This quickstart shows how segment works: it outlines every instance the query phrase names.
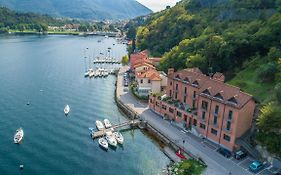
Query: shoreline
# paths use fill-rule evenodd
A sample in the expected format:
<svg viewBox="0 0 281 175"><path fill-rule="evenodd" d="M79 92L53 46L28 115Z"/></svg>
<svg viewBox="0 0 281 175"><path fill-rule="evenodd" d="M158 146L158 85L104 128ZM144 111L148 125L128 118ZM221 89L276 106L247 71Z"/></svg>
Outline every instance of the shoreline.
<svg viewBox="0 0 281 175"><path fill-rule="evenodd" d="M154 141L159 145L159 149L170 159L170 163L172 162L175 163L179 162L179 160L177 160L170 154L166 151L166 147L167 148L175 153L175 152L181 148L175 143L158 130L157 129L147 122L145 122L145 127L143 128L141 128L141 133L142 132L148 137ZM133 110L133 109L122 102L123 101L118 98L117 90L118 92L118 77L120 73L120 69L117 74L115 90L115 101L118 108L130 119L140 118L140 114L138 114L138 112ZM190 158L194 158L193 155L189 154L190 153L185 152L186 156ZM171 164L166 165L168 166Z"/></svg>
<svg viewBox="0 0 281 175"><path fill-rule="evenodd" d="M46 35L64 35L68 36L66 35L75 36L81 36L85 37L90 36L103 36L114 37L112 38L117 37L117 35L113 35L99 34L90 33L80 32L62 32L48 31L44 32L30 31L7 31L9 32L1 33L0 34L1 35L43 35L41 36Z"/></svg>

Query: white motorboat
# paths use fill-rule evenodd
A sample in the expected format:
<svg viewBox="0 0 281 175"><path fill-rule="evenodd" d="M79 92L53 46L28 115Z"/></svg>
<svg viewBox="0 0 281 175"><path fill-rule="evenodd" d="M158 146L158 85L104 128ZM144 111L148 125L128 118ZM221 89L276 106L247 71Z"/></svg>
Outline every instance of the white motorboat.
<svg viewBox="0 0 281 175"><path fill-rule="evenodd" d="M108 128L112 127L112 126L111 122L107 119L104 119L104 124L106 128Z"/></svg>
<svg viewBox="0 0 281 175"><path fill-rule="evenodd" d="M20 129L17 129L15 134L14 137L14 143L18 144L19 143L21 142L24 136L24 133L22 128L18 128Z"/></svg>
<svg viewBox="0 0 281 175"><path fill-rule="evenodd" d="M115 138L119 144L123 144L124 140L124 138L120 132L114 132L113 134Z"/></svg>
<svg viewBox="0 0 281 175"><path fill-rule="evenodd" d="M95 74L96 73L92 70L90 70L89 75L90 78L92 78Z"/></svg>
<svg viewBox="0 0 281 175"><path fill-rule="evenodd" d="M68 115L70 111L70 109L69 105L66 105L64 109L65 116L66 115Z"/></svg>
<svg viewBox="0 0 281 175"><path fill-rule="evenodd" d="M103 76L106 77L109 75L108 70L104 70Z"/></svg>
<svg viewBox="0 0 281 175"><path fill-rule="evenodd" d="M87 70L84 74L85 77L88 77L90 73L90 70Z"/></svg>
<svg viewBox="0 0 281 175"><path fill-rule="evenodd" d="M104 130L105 129L103 123L101 121L97 120L96 122L96 126L98 130Z"/></svg>
<svg viewBox="0 0 281 175"><path fill-rule="evenodd" d="M105 137L108 142L109 145L116 147L117 146L117 142L113 134L111 133L113 132L106 132L106 137Z"/></svg>
<svg viewBox="0 0 281 175"><path fill-rule="evenodd" d="M102 148L107 149L108 149L108 143L106 139L104 138L100 138L98 141L99 144Z"/></svg>

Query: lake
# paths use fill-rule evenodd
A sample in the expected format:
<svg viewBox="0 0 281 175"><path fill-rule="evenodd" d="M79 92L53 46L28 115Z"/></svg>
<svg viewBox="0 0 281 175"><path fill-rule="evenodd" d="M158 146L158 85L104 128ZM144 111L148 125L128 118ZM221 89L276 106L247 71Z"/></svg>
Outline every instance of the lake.
<svg viewBox="0 0 281 175"><path fill-rule="evenodd" d="M162 170L169 163L169 159L160 150L158 144L138 130L122 132L125 140L123 146L118 146L116 150L110 149L106 152L99 147L97 141L90 138L89 127L95 127L95 120L107 118L113 123L118 123L128 119L118 110L114 100L114 94L116 77L112 75L106 78L84 78L85 67L90 63L86 58L86 66L84 57L92 57L107 52L108 47L112 48L111 55L119 59L126 54L126 45L120 44L113 38L68 36L41 36L33 35L17 36L11 35L9 36L0 36L0 166L0 175L45 175L87 175L91 174L108 175L151 175L162 174ZM13 135L20 126L24 129L25 135L22 143L18 145L13 143ZM68 117L64 116L63 109L66 104L70 105L71 111ZM24 164L24 170L19 169L20 164Z"/></svg>

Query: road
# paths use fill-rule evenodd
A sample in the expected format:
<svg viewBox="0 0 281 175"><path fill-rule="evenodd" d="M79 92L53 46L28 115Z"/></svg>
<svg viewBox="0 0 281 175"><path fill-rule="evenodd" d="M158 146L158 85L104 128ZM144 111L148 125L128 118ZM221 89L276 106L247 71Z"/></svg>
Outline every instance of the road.
<svg viewBox="0 0 281 175"><path fill-rule="evenodd" d="M228 175L230 171L232 175L250 175L255 174L248 171L248 166L252 160L247 158L247 159L241 161L237 161L233 158L229 159L225 158L217 152L215 147L209 146L208 142L203 140L202 139L192 135L192 134L181 130L175 127L165 120L160 116L149 109L147 104L142 103L135 98L128 90L124 90L123 81L123 75L126 70L128 70L128 67L122 67L119 72L117 84L117 98L119 98L121 102L138 113L141 118L147 121L150 125L156 129L165 136L180 147L184 148L185 152L190 152L194 155L201 158L208 166L204 174L207 175ZM247 162L247 164L243 166L243 162ZM265 174L260 172L259 172L256 174Z"/></svg>

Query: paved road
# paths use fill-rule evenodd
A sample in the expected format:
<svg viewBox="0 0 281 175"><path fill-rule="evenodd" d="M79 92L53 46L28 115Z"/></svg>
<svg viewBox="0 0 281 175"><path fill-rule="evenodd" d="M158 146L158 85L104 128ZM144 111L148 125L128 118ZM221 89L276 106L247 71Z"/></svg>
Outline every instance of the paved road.
<svg viewBox="0 0 281 175"><path fill-rule="evenodd" d="M160 132L179 146L184 148L185 152L191 152L192 154L202 158L204 162L208 165L207 169L204 174L207 175L228 175L230 171L234 175L253 175L247 170L247 166L244 168L236 162L231 159L226 158L216 152L216 149L212 149L212 147L208 146L200 139L196 137L189 133L185 133L172 125L168 122L164 120L157 114L150 110L146 104L140 102L136 99L134 97L128 90L124 90L123 81L123 74L129 67L122 67L119 72L117 86L117 98L119 98L121 102L132 109L138 113L140 117L144 119L152 126ZM184 139L185 143L182 143Z"/></svg>

